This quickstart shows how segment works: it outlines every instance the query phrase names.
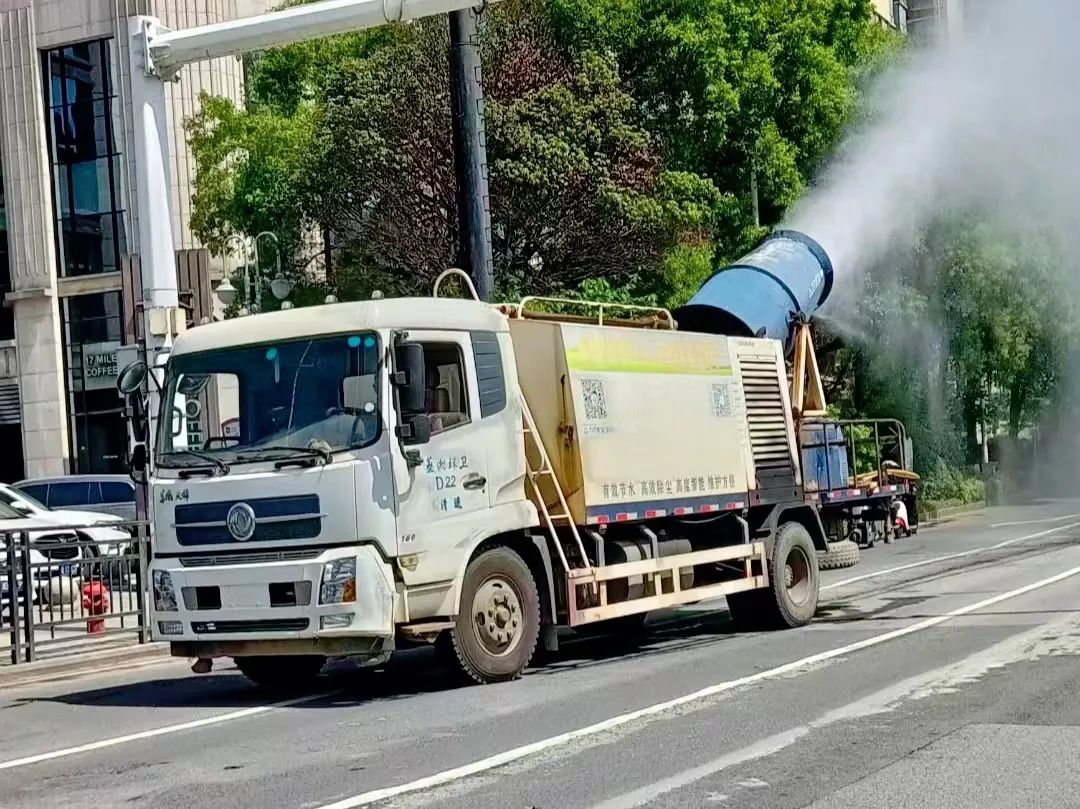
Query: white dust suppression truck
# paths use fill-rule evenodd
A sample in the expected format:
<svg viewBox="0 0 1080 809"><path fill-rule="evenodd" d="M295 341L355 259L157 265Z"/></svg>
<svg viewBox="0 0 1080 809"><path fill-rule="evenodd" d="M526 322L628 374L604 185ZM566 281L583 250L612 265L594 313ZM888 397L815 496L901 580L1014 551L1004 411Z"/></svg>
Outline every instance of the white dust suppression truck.
<svg viewBox="0 0 1080 809"><path fill-rule="evenodd" d="M785 352L797 320L810 314L827 296L833 270L822 248L801 233L778 232L736 266L761 278L721 306L692 305L684 313L698 330L679 329L668 311L531 299L509 306L441 297L384 299L265 313L194 328L177 337L164 370L150 484L154 542L151 565L153 638L170 643L173 655L201 659L229 657L256 683L295 683L318 673L328 657L348 657L370 665L409 645L433 642L460 671L481 684L516 678L541 646L555 648L558 628L604 626L632 633L650 611L724 596L738 624L795 628L812 620L818 603L818 552L827 540L815 503L805 500ZM155 379L137 362L121 374L121 392L142 397Z"/></svg>

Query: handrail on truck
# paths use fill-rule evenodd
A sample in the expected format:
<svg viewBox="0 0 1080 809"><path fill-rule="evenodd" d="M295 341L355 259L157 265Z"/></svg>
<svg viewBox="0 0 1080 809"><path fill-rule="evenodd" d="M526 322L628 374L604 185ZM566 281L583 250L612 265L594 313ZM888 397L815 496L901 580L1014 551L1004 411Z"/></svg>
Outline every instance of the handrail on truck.
<svg viewBox="0 0 1080 809"><path fill-rule="evenodd" d="M479 296L471 277L464 271L459 268L453 267L445 270L437 277L434 283L432 296L436 298L440 297L440 289L443 282L451 277L456 277L462 280L474 300L479 301Z"/></svg>
<svg viewBox="0 0 1080 809"><path fill-rule="evenodd" d="M677 330L677 323L667 308L545 296L526 296L517 303L507 303L495 305L507 317L518 319L531 319L554 322L584 323L600 325L614 325L626 327ZM561 306L576 306L586 310L595 309L597 314L588 316L528 309L529 304L546 303ZM628 312L639 312L652 316L637 319L615 318L605 318L606 309L611 309Z"/></svg>

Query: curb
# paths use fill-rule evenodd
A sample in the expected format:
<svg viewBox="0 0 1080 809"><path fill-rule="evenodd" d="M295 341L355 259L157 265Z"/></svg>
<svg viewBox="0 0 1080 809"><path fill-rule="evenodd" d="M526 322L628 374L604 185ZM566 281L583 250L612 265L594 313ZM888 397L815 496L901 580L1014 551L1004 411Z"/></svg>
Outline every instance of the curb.
<svg viewBox="0 0 1080 809"><path fill-rule="evenodd" d="M97 674L112 673L146 666L171 660L168 644L148 643L144 644L76 654L70 656L13 665L0 666L0 689L4 689L62 681Z"/></svg>
<svg viewBox="0 0 1080 809"><path fill-rule="evenodd" d="M972 515L985 511L989 506L985 501L966 505L944 508L936 511L934 515L922 521L922 525L930 527L951 521L959 517Z"/></svg>

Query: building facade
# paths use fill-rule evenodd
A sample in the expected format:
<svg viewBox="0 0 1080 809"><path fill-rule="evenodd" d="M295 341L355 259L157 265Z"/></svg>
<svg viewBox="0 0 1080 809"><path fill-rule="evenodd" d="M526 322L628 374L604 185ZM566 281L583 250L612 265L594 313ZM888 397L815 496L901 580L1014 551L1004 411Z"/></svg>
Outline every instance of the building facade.
<svg viewBox="0 0 1080 809"><path fill-rule="evenodd" d="M104 473L125 471L127 442L122 403L115 389L118 350L134 336L124 325L135 322L132 295L124 293L124 267L138 252L138 200L135 196L127 18L141 14L155 15L173 29L223 21L266 11L270 0L0 0L0 296L0 480L70 473ZM199 247L189 228L193 164L183 133L184 121L196 112L202 91L241 100L244 82L240 60L228 58L184 68L177 83L169 85L172 186L169 191L177 251L191 251Z"/></svg>
<svg viewBox="0 0 1080 809"><path fill-rule="evenodd" d="M955 38L963 31L965 11L971 0L908 0L909 10L909 26L911 34L915 40L923 44L935 44Z"/></svg>
<svg viewBox="0 0 1080 809"><path fill-rule="evenodd" d="M882 25L899 30L903 33L908 33L908 17L911 0L871 0L872 13Z"/></svg>

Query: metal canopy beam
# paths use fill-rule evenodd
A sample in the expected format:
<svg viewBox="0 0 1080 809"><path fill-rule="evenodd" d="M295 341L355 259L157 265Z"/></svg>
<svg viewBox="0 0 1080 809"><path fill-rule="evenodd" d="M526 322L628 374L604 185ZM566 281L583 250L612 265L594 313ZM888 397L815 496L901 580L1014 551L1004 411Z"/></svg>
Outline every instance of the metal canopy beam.
<svg viewBox="0 0 1080 809"><path fill-rule="evenodd" d="M468 9L478 5L477 0L323 0L319 2L289 8L239 20L219 23L178 31L157 27L148 33L149 71L163 79L170 79L185 65L204 60L222 57L380 26L389 23L405 21Z"/></svg>

